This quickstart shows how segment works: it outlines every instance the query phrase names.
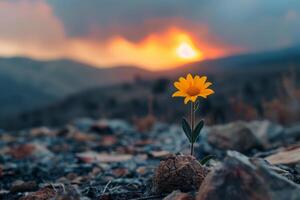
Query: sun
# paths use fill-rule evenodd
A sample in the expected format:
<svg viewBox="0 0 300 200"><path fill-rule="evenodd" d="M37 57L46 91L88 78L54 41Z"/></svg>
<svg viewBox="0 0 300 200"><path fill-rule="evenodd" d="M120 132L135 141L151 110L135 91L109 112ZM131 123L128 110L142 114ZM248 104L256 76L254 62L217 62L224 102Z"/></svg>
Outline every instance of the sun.
<svg viewBox="0 0 300 200"><path fill-rule="evenodd" d="M177 48L176 47L176 52L179 57L183 59L194 59L199 57L199 52L189 44L186 42L182 42L182 44L181 42Z"/></svg>

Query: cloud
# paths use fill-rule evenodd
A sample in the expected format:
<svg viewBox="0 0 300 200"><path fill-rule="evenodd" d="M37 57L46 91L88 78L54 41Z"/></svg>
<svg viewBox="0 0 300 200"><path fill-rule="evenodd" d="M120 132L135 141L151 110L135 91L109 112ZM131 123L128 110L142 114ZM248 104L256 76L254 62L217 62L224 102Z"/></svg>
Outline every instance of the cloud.
<svg viewBox="0 0 300 200"><path fill-rule="evenodd" d="M2 55L25 54L29 53L37 56L41 56L45 54L55 56L57 53L56 49L61 48L65 39L65 35L63 25L57 17L53 16L51 8L44 2L39 0L34 1L25 0L21 1L0 1L0 24L1 28L0 35L0 52ZM45 53L41 48L48 49Z"/></svg>
<svg viewBox="0 0 300 200"><path fill-rule="evenodd" d="M196 60L183 60L174 52L181 42L187 42L202 55L196 59L213 58L228 55L243 51L254 51L278 48L300 43L300 2L296 0L267 0L263 1L257 0L228 0L224 1L214 0L190 0L182 1L166 0L162 1L144 0L109 0L93 1L71 0L13 0L9 1L0 1L0 55L9 56L21 55L41 59L47 59L68 58L98 66L127 65L125 64L137 65L152 69L168 68L181 63ZM178 41L179 35L185 35L184 40Z"/></svg>
<svg viewBox="0 0 300 200"><path fill-rule="evenodd" d="M138 40L153 32L160 31L166 27L164 23L159 23L155 25L151 24L151 20L157 20L167 21L170 19L181 19L181 21L170 21L175 25L197 34L202 29L198 29L192 25L206 25L213 34L221 41L230 45L242 47L251 51L271 49L292 45L296 43L300 43L300 22L299 15L294 14L300 12L300 0L226 0L222 1L218 0L187 0L183 1L165 0L161 1L147 0L107 0L93 1L71 0L48 0L53 7L55 12L62 20L65 26L67 34L74 36L91 34L96 29L98 37L105 38L115 34L119 34L132 41ZM188 23L183 25L182 21Z"/></svg>
<svg viewBox="0 0 300 200"><path fill-rule="evenodd" d="M102 28L93 23L89 28L82 27L83 30L87 29L90 33L82 34L67 34L66 25L61 19L56 16L52 7L48 5L46 1L42 0L17 0L19 1L0 2L0 26L5 27L0 34L0 54L8 56L20 55L40 59L47 59L68 58L98 66L126 65L127 64L140 66L152 69L156 69L172 67L184 62L191 61L195 61L195 59L185 60L179 57L176 53L176 48L183 43L188 43L201 53L201 56L196 59L212 58L226 55L238 50L228 46L215 38L205 25L192 24L178 17L168 18L155 18L147 19L144 23L137 27L133 25L108 24L110 34L102 38ZM199 31L197 34L187 31L192 27L196 27ZM133 39L126 37L130 35Z"/></svg>

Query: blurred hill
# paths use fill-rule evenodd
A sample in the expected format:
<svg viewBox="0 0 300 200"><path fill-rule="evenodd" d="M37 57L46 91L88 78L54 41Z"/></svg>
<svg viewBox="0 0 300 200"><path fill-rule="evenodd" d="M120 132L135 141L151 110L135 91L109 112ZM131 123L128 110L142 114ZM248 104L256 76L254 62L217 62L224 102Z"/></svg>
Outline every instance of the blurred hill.
<svg viewBox="0 0 300 200"><path fill-rule="evenodd" d="M300 68L300 46L277 51L232 56L225 58L192 63L169 70L153 72L134 67L98 68L67 60L49 61L45 62L22 58L6 58L0 59L0 85L2 93L0 97L0 127L7 128L20 128L43 125L59 125L75 118L87 116L92 117L119 117L131 120L137 116L143 116L148 113L149 101L150 97L155 114L170 121L183 114L186 111L181 109L181 100L171 100L170 96L173 90L172 82L180 76L189 73L206 74L214 84L214 89L218 92L204 105L209 113L201 113L211 115L215 123L231 120L232 116L226 116L233 111L227 108L233 102L247 103L259 110L254 112L262 112L263 101L270 100L286 95L283 77L287 74L293 74L294 84L299 85L296 79ZM243 108L248 105L239 105Z"/></svg>
<svg viewBox="0 0 300 200"><path fill-rule="evenodd" d="M31 112L25 112L15 117L2 119L0 126L6 128L23 128L42 125L49 125L53 126L63 124L75 118L84 117L92 117L96 118L103 117L122 118L130 120L134 120L140 116L146 116L149 112L149 104L155 115L161 119L169 121L176 120L185 113L185 107L181 105L183 100L176 99L170 104L171 99L170 95L174 90L172 83L178 76L189 72L208 75L210 80L214 82L213 87L217 92L213 99L203 102L202 115L207 115L213 123L221 123L236 119L247 120L267 117L272 118L274 114L279 123L288 121L284 115L294 116L289 111L297 112L300 98L294 96L300 95L298 76L300 71L300 48L296 47L277 51L233 56L225 58L204 61L178 67L172 70L167 70L154 73L136 68L97 69L86 67L84 65L68 61L55 61L45 67L42 73L35 73L36 75L43 74L48 82L54 85L53 90L48 89L47 82L40 77L40 83L44 83L37 92L42 92L39 90L51 91L65 95L80 89L85 91L70 95L66 98ZM34 61L28 63L27 67L32 70ZM27 68L22 70L30 74ZM276 113L278 108L282 113ZM102 87L95 87L98 83ZM268 114L273 109L274 113ZM59 65L62 62L66 65ZM115 84L114 87L108 84ZM143 77L136 74L145 75ZM295 107L286 107L291 105ZM93 87L90 89L83 89Z"/></svg>
<svg viewBox="0 0 300 200"><path fill-rule="evenodd" d="M127 67L125 66L113 68L97 68L84 64L68 60L44 61L40 61L19 57L12 58L0 58L0 87L1 91L0 100L0 118L5 116L14 114L19 112L41 107L74 93L93 87L117 84L125 81L128 82L132 81L137 76L141 76L151 74L148 71L134 67Z"/></svg>

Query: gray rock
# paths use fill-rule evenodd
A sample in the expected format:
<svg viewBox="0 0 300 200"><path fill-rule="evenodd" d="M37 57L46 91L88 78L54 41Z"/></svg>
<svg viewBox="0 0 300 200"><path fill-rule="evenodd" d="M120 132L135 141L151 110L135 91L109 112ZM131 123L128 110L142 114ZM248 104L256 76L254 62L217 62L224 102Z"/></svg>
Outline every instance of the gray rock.
<svg viewBox="0 0 300 200"><path fill-rule="evenodd" d="M269 169L261 160L251 160L247 157L235 151L228 151L227 156L223 163L219 165L207 175L200 188L198 193L197 200L216 200L220 199L225 200L253 200L251 199L260 200L293 200L300 199L300 187L286 178Z"/></svg>
<svg viewBox="0 0 300 200"><path fill-rule="evenodd" d="M239 121L238 122L230 123L226 125L222 125L214 126L210 129L207 135L207 140L209 144L220 149L227 150L236 150L240 152L246 152L256 147L260 147L260 144L258 140L251 130L247 125L247 123Z"/></svg>
<svg viewBox="0 0 300 200"><path fill-rule="evenodd" d="M271 122L267 120L262 120L264 121L253 121L247 124L247 125L251 130L252 132L263 146L266 149L272 148L272 147L280 145L282 143L284 136L284 128L281 126Z"/></svg>

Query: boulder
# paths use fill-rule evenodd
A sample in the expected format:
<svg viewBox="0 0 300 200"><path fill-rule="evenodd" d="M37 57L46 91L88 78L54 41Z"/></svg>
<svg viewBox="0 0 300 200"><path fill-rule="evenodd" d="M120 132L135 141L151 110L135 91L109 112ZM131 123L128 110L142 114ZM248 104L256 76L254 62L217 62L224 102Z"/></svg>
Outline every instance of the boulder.
<svg viewBox="0 0 300 200"><path fill-rule="evenodd" d="M261 146L256 137L246 123L240 121L238 122L231 123L224 125L213 126L209 131L207 135L207 139L208 143L215 147L219 149L228 150L235 150L241 152L246 152L253 148Z"/></svg>
<svg viewBox="0 0 300 200"><path fill-rule="evenodd" d="M165 159L166 160L161 161L159 165L155 171L155 174L153 180L153 187L155 193L169 193L175 190L180 190L183 192L197 190L201 184L205 177L209 171L206 167L201 165L196 159L195 157L187 155L172 155Z"/></svg>
<svg viewBox="0 0 300 200"><path fill-rule="evenodd" d="M269 149L275 146L278 146L282 144L284 137L284 128L281 126L271 122L267 120L262 120L264 121L253 121L247 124L247 125L259 141L260 143L264 148L265 149Z"/></svg>
<svg viewBox="0 0 300 200"><path fill-rule="evenodd" d="M248 200L256 199L254 200L293 200L300 199L300 186L290 181L286 178L278 174L265 165L260 159L251 160L245 156L235 151L228 151L227 156L222 164L219 165L207 175L200 188L196 200L201 200L241 200L239 199Z"/></svg>

